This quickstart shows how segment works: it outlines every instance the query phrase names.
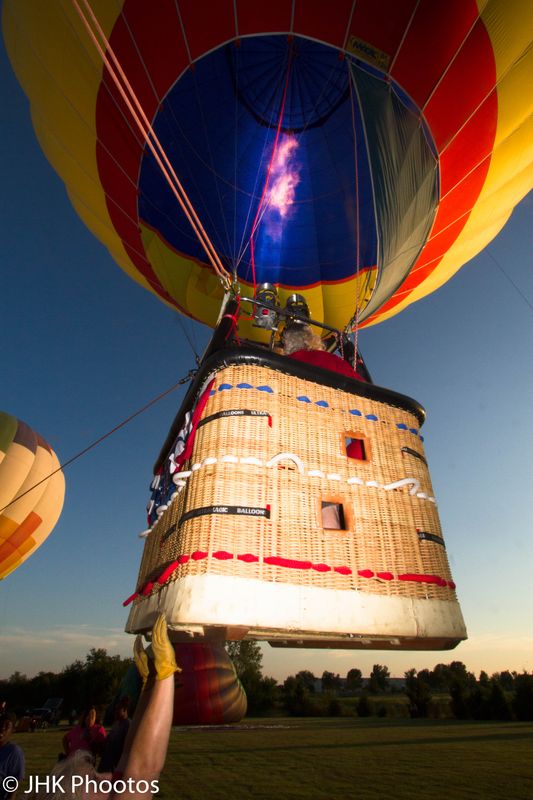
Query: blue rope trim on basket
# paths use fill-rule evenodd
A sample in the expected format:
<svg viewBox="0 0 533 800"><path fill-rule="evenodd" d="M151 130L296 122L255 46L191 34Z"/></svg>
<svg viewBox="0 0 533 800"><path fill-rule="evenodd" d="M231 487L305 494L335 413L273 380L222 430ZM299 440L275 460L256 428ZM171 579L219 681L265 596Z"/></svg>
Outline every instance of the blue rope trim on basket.
<svg viewBox="0 0 533 800"><path fill-rule="evenodd" d="M396 427L401 430L409 432L414 435L422 441L424 441L424 437L420 434L418 430L413 428L409 428L405 423L396 423Z"/></svg>
<svg viewBox="0 0 533 800"><path fill-rule="evenodd" d="M254 387L253 385L246 383L241 383L234 386L232 384L224 383L218 387L217 391L222 392L220 391L230 390L234 388L241 389L255 389L259 391L270 393L274 394L274 390L270 386L266 385L262 385ZM215 395L215 390L210 391L210 396Z"/></svg>
<svg viewBox="0 0 533 800"><path fill-rule="evenodd" d="M241 383L234 386L228 383L223 383L215 390L210 390L210 396L212 396L218 391L230 390L234 388L241 389L252 389L273 394L275 393L273 388L267 385L254 386L247 383ZM328 402L324 400L313 401L305 395L296 396L296 400L302 402L310 404L311 402L320 407L329 408L330 406ZM423 442L424 438L417 429L408 427L405 423L396 423L396 427L401 430L411 433ZM349 409L348 413L355 416L365 417L365 419L375 422L380 420L375 414L364 414L358 409Z"/></svg>

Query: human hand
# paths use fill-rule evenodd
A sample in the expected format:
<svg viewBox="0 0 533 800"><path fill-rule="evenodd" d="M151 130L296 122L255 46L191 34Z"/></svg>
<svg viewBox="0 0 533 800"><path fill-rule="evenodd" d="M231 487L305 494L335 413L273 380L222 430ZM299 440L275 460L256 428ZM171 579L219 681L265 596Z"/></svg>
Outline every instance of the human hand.
<svg viewBox="0 0 533 800"><path fill-rule="evenodd" d="M174 649L169 639L166 620L163 614L158 616L153 628L151 645L153 662L156 674L155 677L157 681L161 681L177 672L181 672L181 668L176 664Z"/></svg>
<svg viewBox="0 0 533 800"><path fill-rule="evenodd" d="M143 646L143 640L142 635L139 634L135 639L133 651L135 664L138 672L142 680L142 688L144 688L148 679L150 670L148 656Z"/></svg>

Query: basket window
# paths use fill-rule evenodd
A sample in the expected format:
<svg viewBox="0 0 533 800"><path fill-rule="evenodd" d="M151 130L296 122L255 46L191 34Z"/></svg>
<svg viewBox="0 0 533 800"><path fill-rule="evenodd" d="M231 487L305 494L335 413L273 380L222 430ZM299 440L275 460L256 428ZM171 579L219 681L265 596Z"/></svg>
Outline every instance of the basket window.
<svg viewBox="0 0 533 800"><path fill-rule="evenodd" d="M359 434L350 434L352 433L343 435L345 452L348 458L357 460L368 461L368 449L366 439Z"/></svg>
<svg viewBox="0 0 533 800"><path fill-rule="evenodd" d="M330 530L347 530L346 521L343 504L338 502L326 501L322 501L321 506L322 528Z"/></svg>

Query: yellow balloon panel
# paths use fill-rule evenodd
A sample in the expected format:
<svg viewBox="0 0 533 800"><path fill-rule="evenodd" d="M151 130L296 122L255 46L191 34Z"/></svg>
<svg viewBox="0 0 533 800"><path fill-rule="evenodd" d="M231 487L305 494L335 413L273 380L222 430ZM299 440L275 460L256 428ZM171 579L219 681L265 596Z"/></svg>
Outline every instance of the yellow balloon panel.
<svg viewBox="0 0 533 800"><path fill-rule="evenodd" d="M24 423L5 413L0 413L0 449L3 455L0 465L1 504L0 509L0 579L12 572L35 551L51 532L59 517L63 505L65 486L64 478L57 457L47 444Z"/></svg>

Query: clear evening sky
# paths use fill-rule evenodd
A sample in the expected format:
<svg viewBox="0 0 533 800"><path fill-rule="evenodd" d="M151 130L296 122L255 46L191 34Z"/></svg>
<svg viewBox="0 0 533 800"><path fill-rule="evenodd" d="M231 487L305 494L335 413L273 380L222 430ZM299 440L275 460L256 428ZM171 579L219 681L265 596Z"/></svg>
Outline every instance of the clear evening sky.
<svg viewBox="0 0 533 800"><path fill-rule="evenodd" d="M533 195L520 204L500 236L441 290L384 324L361 331L360 345L376 383L415 397L426 407L425 444L453 573L470 638L452 652L414 653L276 650L264 645L264 672L281 680L300 669L345 673L355 665L367 675L374 663L387 664L394 675L459 658L473 671L533 670L533 435ZM175 314L125 276L72 211L63 186L40 151L32 130L27 102L1 48L2 139L0 333L1 339L0 408L22 419L49 441L64 462L178 380L194 365L193 351ZM183 395L183 389L172 393L66 470L67 493L62 517L48 541L17 571L0 584L0 678L18 670L30 676L41 670L57 670L97 647L127 656L134 641L122 631L127 617L121 603L134 589L143 545L137 534L144 529L151 467ZM209 330L185 321L186 333L200 353L208 338Z"/></svg>

